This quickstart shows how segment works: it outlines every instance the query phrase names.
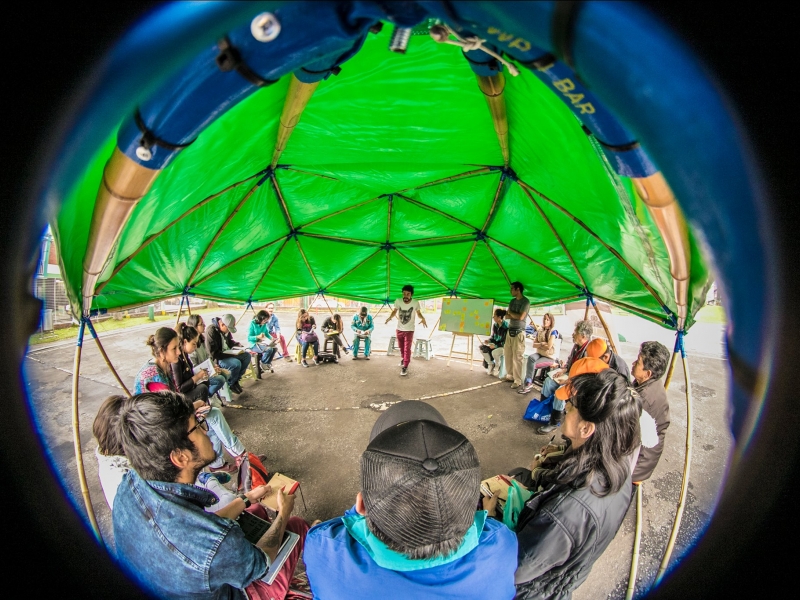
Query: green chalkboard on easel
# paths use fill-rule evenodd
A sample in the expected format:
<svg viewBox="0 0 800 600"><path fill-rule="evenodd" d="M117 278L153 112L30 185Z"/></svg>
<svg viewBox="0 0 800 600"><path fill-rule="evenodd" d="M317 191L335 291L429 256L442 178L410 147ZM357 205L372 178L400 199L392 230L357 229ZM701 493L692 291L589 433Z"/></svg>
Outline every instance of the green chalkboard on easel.
<svg viewBox="0 0 800 600"><path fill-rule="evenodd" d="M463 334L473 334L487 336L491 335L492 318L494 303L493 299L470 299L448 298L442 300L442 310L439 323L439 330Z"/></svg>

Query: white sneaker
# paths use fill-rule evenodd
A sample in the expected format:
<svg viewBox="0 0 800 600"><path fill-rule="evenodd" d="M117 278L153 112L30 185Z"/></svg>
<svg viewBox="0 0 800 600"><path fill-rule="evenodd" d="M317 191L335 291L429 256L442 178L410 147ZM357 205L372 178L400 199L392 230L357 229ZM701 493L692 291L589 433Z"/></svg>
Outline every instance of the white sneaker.
<svg viewBox="0 0 800 600"><path fill-rule="evenodd" d="M492 365L487 369L487 373L489 376L493 376L495 372L495 367L496 366Z"/></svg>

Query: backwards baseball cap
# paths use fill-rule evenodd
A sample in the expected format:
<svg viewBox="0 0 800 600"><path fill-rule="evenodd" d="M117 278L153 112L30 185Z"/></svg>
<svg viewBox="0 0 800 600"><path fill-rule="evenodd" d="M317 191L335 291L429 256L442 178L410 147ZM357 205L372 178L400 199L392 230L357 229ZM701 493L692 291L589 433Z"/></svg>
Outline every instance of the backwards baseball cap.
<svg viewBox="0 0 800 600"><path fill-rule="evenodd" d="M361 489L369 525L391 540L397 548L406 552L428 545L452 541L459 543L474 521L480 482L479 462L475 449L463 434L449 427L439 412L428 404L418 401L405 401L392 406L377 420L370 436L370 443L361 458Z"/></svg>
<svg viewBox="0 0 800 600"><path fill-rule="evenodd" d="M220 319L224 325L228 328L231 333L236 333L237 330L235 326L236 323L235 318L232 314L229 313L224 315Z"/></svg>
<svg viewBox="0 0 800 600"><path fill-rule="evenodd" d="M603 370L611 367L601 359L593 357L585 357L574 362L569 372L570 379L582 374L593 373L598 373ZM556 398L566 401L571 395L571 386L569 380L566 384L558 388L555 393ZM595 341L604 341L602 340L592 340Z"/></svg>
<svg viewBox="0 0 800 600"><path fill-rule="evenodd" d="M601 338L596 338L588 343L585 353L586 357L599 358L607 352L608 346L605 339Z"/></svg>

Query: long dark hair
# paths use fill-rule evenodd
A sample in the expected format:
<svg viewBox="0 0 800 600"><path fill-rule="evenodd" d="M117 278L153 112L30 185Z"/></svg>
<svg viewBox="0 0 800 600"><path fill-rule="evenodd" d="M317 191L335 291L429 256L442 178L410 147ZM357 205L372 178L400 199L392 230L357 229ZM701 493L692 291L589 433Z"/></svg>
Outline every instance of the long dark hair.
<svg viewBox="0 0 800 600"><path fill-rule="evenodd" d="M194 328L198 328L197 327L201 321L202 317L197 314L193 314L188 317L187 321L187 325ZM204 334L199 334L199 344L205 344L205 338Z"/></svg>
<svg viewBox="0 0 800 600"><path fill-rule="evenodd" d="M184 343L192 341L199 336L199 332L192 326L185 323L179 323L177 331L179 342L179 348L182 354L184 352L183 347Z"/></svg>
<svg viewBox="0 0 800 600"><path fill-rule="evenodd" d="M553 483L570 485L578 489L590 484L593 495L601 497L619 491L630 473L630 455L640 443L639 419L641 414L641 399L628 386L624 378L611 368L596 374L583 374L571 379L572 396L570 400L582 419L595 424L595 431L581 446L567 456L546 478Z"/></svg>
<svg viewBox="0 0 800 600"><path fill-rule="evenodd" d="M254 319L256 323L260 325L265 323L269 318L269 316L266 310L261 310L255 315Z"/></svg>
<svg viewBox="0 0 800 600"><path fill-rule="evenodd" d="M343 324L341 316L338 314L334 314L332 318L333 322L335 323L338 330L343 330Z"/></svg>
<svg viewBox="0 0 800 600"><path fill-rule="evenodd" d="M190 450L194 455L197 451L188 434L188 426L194 410L193 404L182 395L172 392L164 392L154 393L148 392L124 399L119 415L119 434L125 454L136 471L143 479L170 482L174 482L181 470L171 462L170 455L173 450Z"/></svg>
<svg viewBox="0 0 800 600"><path fill-rule="evenodd" d="M155 358L159 358L160 353L165 352L168 345L178 335L175 330L167 327L162 327L157 329L154 335L150 335L145 341L146 345L150 346L152 354Z"/></svg>

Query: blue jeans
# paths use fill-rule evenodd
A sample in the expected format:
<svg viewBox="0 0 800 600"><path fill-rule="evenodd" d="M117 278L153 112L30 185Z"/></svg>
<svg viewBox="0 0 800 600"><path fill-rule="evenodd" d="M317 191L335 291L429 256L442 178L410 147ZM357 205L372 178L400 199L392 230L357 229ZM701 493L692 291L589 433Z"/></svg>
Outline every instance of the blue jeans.
<svg viewBox="0 0 800 600"><path fill-rule="evenodd" d="M364 343L364 351L363 353L365 357L369 356L370 352L371 344L371 337L362 338L356 335L353 340L352 347L354 357L358 355L359 350L362 339Z"/></svg>
<svg viewBox="0 0 800 600"><path fill-rule="evenodd" d="M541 399L544 399L554 394L559 385L552 377L548 375L543 385L542 390ZM559 411L563 411L565 407L566 402L554 397L553 402L553 410Z"/></svg>
<svg viewBox="0 0 800 600"><path fill-rule="evenodd" d="M230 371L232 373L229 381L230 385L235 385L238 381L249 365L250 361L250 354L246 352L233 356L228 356L218 361L220 366Z"/></svg>
<svg viewBox="0 0 800 600"><path fill-rule="evenodd" d="M217 468L224 465L224 460L223 447L234 457L242 454L246 450L237 436L233 433L222 412L218 409L212 407L205 416L209 427L208 436L217 455L217 459L209 465L212 467Z"/></svg>
<svg viewBox="0 0 800 600"><path fill-rule="evenodd" d="M308 343L310 342L301 342L301 352L302 360L306 360L306 353L310 344L313 349L315 358L318 357L319 351L319 341Z"/></svg>
<svg viewBox="0 0 800 600"><path fill-rule="evenodd" d="M278 349L273 347L265 349L257 344L250 348L259 355L259 358L262 364L270 364L272 361Z"/></svg>
<svg viewBox="0 0 800 600"><path fill-rule="evenodd" d="M211 396L215 393L222 388L226 380L222 374L218 374L220 375L215 375L209 378L208 382L209 390L209 396Z"/></svg>

